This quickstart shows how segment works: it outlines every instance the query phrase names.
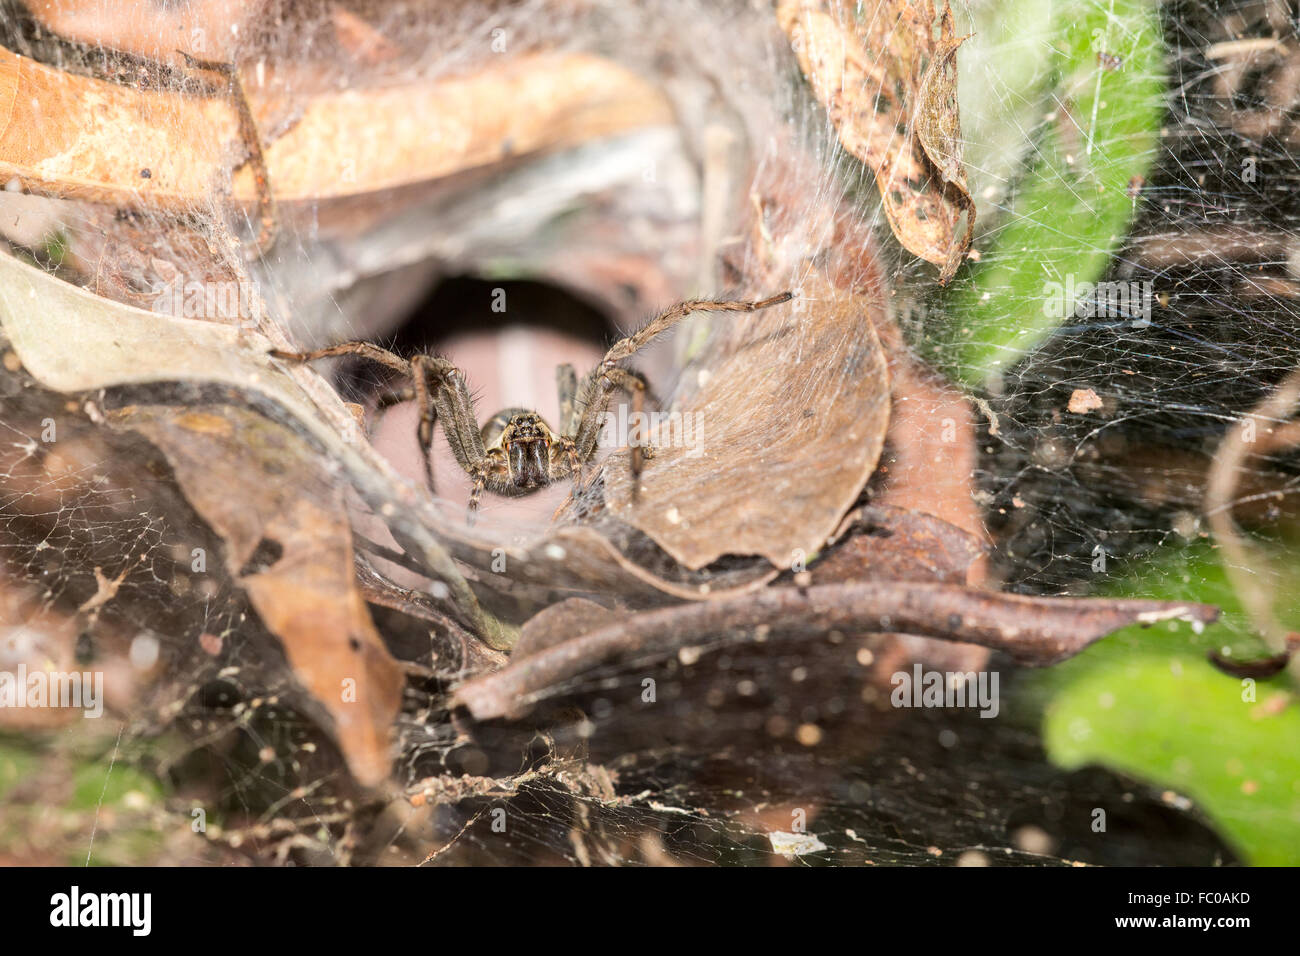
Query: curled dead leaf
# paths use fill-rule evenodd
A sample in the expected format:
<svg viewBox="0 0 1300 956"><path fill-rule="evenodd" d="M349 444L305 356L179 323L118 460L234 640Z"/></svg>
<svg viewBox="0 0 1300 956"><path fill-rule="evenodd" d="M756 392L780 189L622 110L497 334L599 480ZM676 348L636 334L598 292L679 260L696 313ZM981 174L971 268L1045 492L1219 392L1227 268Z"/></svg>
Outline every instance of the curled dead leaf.
<svg viewBox="0 0 1300 956"><path fill-rule="evenodd" d="M399 707L402 676L372 623L355 580L350 531L342 489L314 467L315 459L298 436L254 412L232 406L214 406L203 410L139 405L119 409L109 416L113 425L141 432L163 451L192 506L225 541L228 570L245 589L263 622L281 641L297 677L334 720L339 744L355 777L362 783L375 785L389 773L389 730Z"/></svg>
<svg viewBox="0 0 1300 956"><path fill-rule="evenodd" d="M295 105L296 122L265 148L265 160L276 201L284 203L358 195L434 179L515 156L565 147L630 129L670 123L672 114L661 94L630 72L605 59L586 55L538 54L513 58L481 73L400 87L326 92ZM118 206L184 210L209 205L212 189L228 177L229 144L241 142L240 113L225 89L212 88L210 96L185 95L172 89L142 90L62 71L0 48L0 182L18 181L27 190L53 196L88 199ZM265 119L284 108L258 86L248 85L249 109L262 128L271 126ZM231 190L235 200L249 205L259 200L255 171L247 164L235 174Z"/></svg>
<svg viewBox="0 0 1300 956"><path fill-rule="evenodd" d="M790 37L800 65L819 101L824 105L844 147L873 170L890 227L905 249L940 267L940 283L946 283L955 273L973 238L975 207L967 188L961 157L960 125L956 93L956 53L964 38L955 38L951 11L946 2L939 13L931 0L885 0L867 15L860 15L849 0L780 0L777 13L782 28Z"/></svg>
<svg viewBox="0 0 1300 956"><path fill-rule="evenodd" d="M611 455L604 469L606 499L613 515L646 533L679 562L692 570L702 568L725 554L763 556L776 568L818 551L856 499L879 459L890 414L890 376L874 325L886 320L884 304L876 295L838 290L817 272L804 281L801 295L792 303L747 316L724 329L703 382L673 410L697 430L692 441L672 441L657 446L635 495L626 454Z"/></svg>

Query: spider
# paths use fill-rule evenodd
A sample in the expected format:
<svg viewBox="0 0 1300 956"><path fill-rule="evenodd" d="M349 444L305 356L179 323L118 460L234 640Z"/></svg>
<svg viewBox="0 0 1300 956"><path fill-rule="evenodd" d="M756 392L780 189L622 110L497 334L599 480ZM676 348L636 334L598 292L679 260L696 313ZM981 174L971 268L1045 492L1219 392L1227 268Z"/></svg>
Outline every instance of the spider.
<svg viewBox="0 0 1300 956"><path fill-rule="evenodd" d="M650 387L642 374L619 364L693 312L755 312L793 299L793 293L788 291L760 300L686 300L668 308L635 333L614 343L601 362L579 382L572 364L556 368L561 414L559 432L554 431L537 412L520 408L504 408L479 428L470 394L461 371L444 358L419 354L408 360L368 342L350 342L306 352L271 350L272 357L295 362L308 362L331 356L356 355L383 365L408 378L412 384L380 394L377 411L404 401L416 400L421 412L417 432L428 487L434 491L431 454L435 423L440 422L456 461L474 482L467 509L467 522L472 525L484 490L505 497L520 497L567 478L583 486L583 468L594 457L607 408L615 390L622 390L632 398L634 411L640 412ZM631 447L631 468L635 487L647 456L639 441Z"/></svg>

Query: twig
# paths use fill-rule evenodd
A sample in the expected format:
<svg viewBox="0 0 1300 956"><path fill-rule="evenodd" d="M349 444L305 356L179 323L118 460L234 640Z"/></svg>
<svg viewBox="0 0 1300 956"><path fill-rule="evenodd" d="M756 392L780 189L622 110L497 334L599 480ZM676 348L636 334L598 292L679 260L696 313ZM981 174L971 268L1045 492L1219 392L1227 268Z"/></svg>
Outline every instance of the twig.
<svg viewBox="0 0 1300 956"><path fill-rule="evenodd" d="M1251 553L1232 516L1233 500L1244 463L1248 457L1277 450L1282 441L1290 442L1295 436L1292 428L1273 428L1276 423L1285 423L1300 397L1300 368L1289 374L1262 403L1230 429L1218 447L1209 471L1203 509L1223 553L1223 566L1230 582L1253 626L1276 655L1288 654L1288 631L1274 615L1272 600L1258 570L1270 571L1268 563L1263 556ZM1257 442L1248 441L1247 428L1254 429L1257 422L1264 424Z"/></svg>
<svg viewBox="0 0 1300 956"><path fill-rule="evenodd" d="M464 833L468 831L481 817L488 808L484 807L474 814L454 836L443 846L431 852L421 861L420 866L433 862L452 848Z"/></svg>
<svg viewBox="0 0 1300 956"><path fill-rule="evenodd" d="M750 595L645 612L523 658L500 671L465 682L454 693L452 703L465 706L480 721L519 714L531 700L593 668L630 654L649 652L664 656L690 645L739 631L749 640L760 630L817 638L834 629L854 633L898 633L973 643L1003 651L1020 663L1042 667L1073 655L1099 638L1123 626L1136 623L1146 625L1175 618L1212 623L1219 611L1207 605L1143 600L1040 598L987 592L962 586L916 582L871 581L798 588L769 588Z"/></svg>

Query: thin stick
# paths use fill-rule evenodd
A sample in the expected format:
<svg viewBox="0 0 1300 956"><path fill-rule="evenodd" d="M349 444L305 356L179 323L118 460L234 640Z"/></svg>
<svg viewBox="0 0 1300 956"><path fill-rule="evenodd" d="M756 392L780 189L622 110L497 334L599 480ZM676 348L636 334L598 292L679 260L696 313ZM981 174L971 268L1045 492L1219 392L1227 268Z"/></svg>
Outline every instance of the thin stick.
<svg viewBox="0 0 1300 956"><path fill-rule="evenodd" d="M1280 655L1288 652L1288 631L1276 617L1268 585L1261 578L1272 573L1267 559L1250 551L1232 516L1234 498L1243 466L1248 457L1278 450L1279 434L1291 439L1292 431L1278 425L1286 422L1300 397L1300 369L1295 369L1258 406L1229 430L1219 445L1209 470L1204 502L1205 514L1222 552L1222 564L1230 582L1254 628L1275 653ZM1247 429L1262 431L1258 441L1248 441Z"/></svg>
<svg viewBox="0 0 1300 956"><path fill-rule="evenodd" d="M1139 600L1040 598L983 591L962 586L917 582L870 581L799 588L779 587L718 601L707 601L644 612L518 660L501 671L465 682L453 694L453 704L466 706L475 718L483 720L518 714L532 700L593 668L631 654L652 652L661 657L693 644L739 632L750 640L759 627L819 639L832 629L853 633L899 633L972 643L1006 652L1019 663L1041 667L1069 657L1119 627L1177 619L1211 622L1218 618L1218 608L1200 604Z"/></svg>

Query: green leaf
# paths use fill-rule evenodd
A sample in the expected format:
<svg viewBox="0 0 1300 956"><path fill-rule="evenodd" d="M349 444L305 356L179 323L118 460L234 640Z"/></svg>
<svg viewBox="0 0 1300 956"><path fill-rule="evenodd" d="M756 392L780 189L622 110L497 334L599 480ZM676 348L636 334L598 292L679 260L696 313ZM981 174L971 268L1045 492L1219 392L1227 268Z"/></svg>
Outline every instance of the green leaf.
<svg viewBox="0 0 1300 956"><path fill-rule="evenodd" d="M937 360L957 379L976 388L988 386L1063 323L1078 302L1059 303L1047 286L1073 276L1074 288L1100 280L1127 232L1137 206L1129 184L1145 177L1156 154L1164 108L1166 78L1160 22L1156 5L1146 0L1067 0L1053 5L1047 63L1036 65L1048 75L1045 98L1031 89L1002 90L996 71L1019 77L1029 59L1009 57L1005 66L985 62L984 95L1006 105L1005 125L1020 129L1024 102L1045 104L1034 118L1028 167L1021 182L1011 190L989 236L976 242L983 259L953 282L942 304L949 327L939 333ZM1007 141L985 109L968 133L976 144ZM963 107L981 94L976 77L962 84ZM1023 9L1031 28L1041 15L1041 6ZM1118 57L1119 67L1108 69L1099 56ZM978 199L985 192L978 175L973 180Z"/></svg>
<svg viewBox="0 0 1300 956"><path fill-rule="evenodd" d="M1300 708L1287 673L1253 684L1223 673L1208 662L1205 651L1226 646L1236 658L1246 659L1269 654L1251 635L1213 550L1203 546L1181 552L1114 589L1116 596L1159 596L1165 599L1191 599L1217 604L1225 610L1224 621L1198 635L1187 625L1127 629L1094 646L1074 660L1031 677L1032 690L1046 701L1042 731L1050 759L1067 768L1098 763L1192 798L1245 860L1257 865L1300 865ZM1278 614L1289 623L1300 622L1300 610L1293 603ZM1284 594L1300 594L1295 586L1277 589Z"/></svg>

